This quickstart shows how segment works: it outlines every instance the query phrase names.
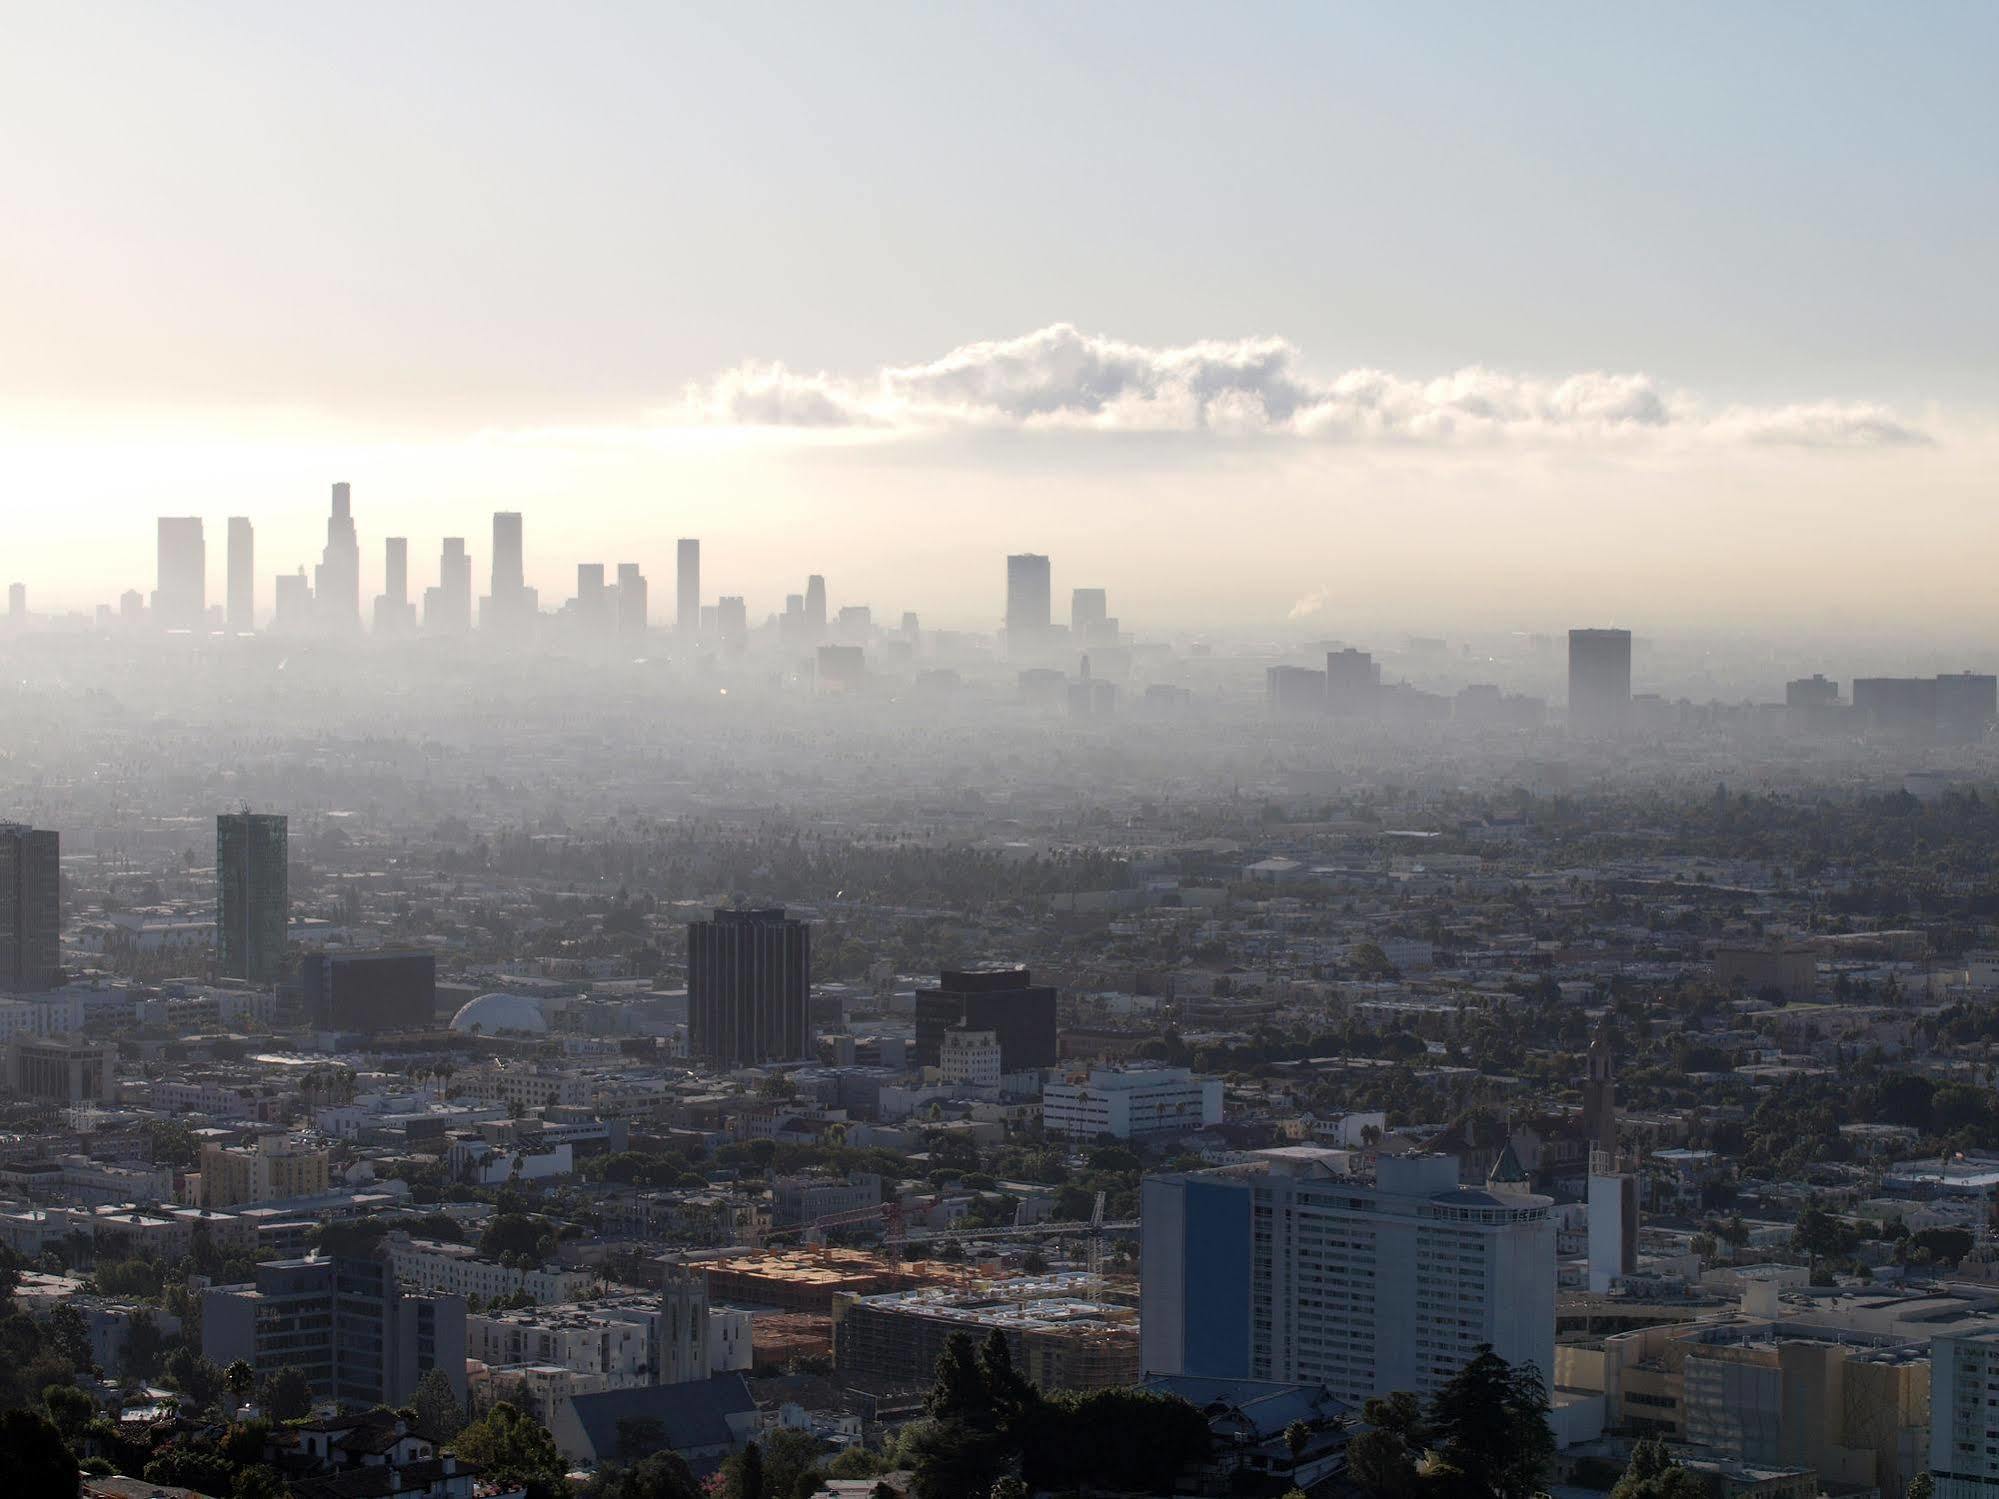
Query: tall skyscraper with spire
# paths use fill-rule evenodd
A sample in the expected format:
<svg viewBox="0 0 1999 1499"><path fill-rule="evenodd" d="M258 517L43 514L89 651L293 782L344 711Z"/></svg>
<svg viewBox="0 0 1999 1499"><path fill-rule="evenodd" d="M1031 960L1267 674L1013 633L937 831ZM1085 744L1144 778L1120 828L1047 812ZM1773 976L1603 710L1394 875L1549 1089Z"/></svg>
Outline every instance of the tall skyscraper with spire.
<svg viewBox="0 0 1999 1499"><path fill-rule="evenodd" d="M529 629L538 608L536 592L524 583L524 561L523 518L519 512L496 512L493 517L493 545L490 594L483 602L480 624L482 628L506 635L517 635Z"/></svg>
<svg viewBox="0 0 1999 1499"><path fill-rule="evenodd" d="M807 639L815 644L824 639L827 630L828 614L827 592L824 576L817 574L809 575L804 600L804 614Z"/></svg>
<svg viewBox="0 0 1999 1499"><path fill-rule="evenodd" d="M347 481L332 484L332 503L327 525L327 540L314 579L315 608L320 621L327 629L339 632L358 631L361 622L359 580L359 552L357 535L351 512L351 489Z"/></svg>

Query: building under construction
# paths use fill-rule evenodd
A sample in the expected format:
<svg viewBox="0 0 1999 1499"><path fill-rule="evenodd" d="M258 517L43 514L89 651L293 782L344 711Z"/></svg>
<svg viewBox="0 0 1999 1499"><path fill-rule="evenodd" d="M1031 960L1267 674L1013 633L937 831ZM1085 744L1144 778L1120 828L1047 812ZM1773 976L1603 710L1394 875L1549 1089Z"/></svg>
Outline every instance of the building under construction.
<svg viewBox="0 0 1999 1499"><path fill-rule="evenodd" d="M963 1284L967 1278L965 1270L933 1261L917 1261L898 1267L885 1257L861 1250L832 1247L758 1250L730 1257L703 1261L711 1302L771 1308L779 1311L831 1315L836 1296L863 1297L930 1286Z"/></svg>
<svg viewBox="0 0 1999 1499"><path fill-rule="evenodd" d="M834 1362L840 1375L882 1387L929 1383L948 1337L962 1330L981 1343L995 1327L1006 1335L1015 1365L1043 1390L1088 1389L1136 1383L1140 1375L1137 1309L1101 1300L1099 1282L1087 1275L1065 1274L991 1282L980 1286L940 1286L883 1294L841 1297L834 1309Z"/></svg>

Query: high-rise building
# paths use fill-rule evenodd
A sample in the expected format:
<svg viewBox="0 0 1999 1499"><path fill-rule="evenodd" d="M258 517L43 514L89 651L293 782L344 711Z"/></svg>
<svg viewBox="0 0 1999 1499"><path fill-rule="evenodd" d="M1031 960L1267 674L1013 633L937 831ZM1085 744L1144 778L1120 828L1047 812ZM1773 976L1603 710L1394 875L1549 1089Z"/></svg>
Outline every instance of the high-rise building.
<svg viewBox="0 0 1999 1499"><path fill-rule="evenodd" d="M1551 1198L1461 1187L1457 1158L1439 1154L1379 1158L1373 1180L1337 1170L1332 1152L1294 1147L1259 1153L1262 1169L1244 1166L1149 1177L1141 1184L1141 1361L1145 1373L1322 1384L1353 1404L1401 1389L1426 1397L1460 1372L1483 1344L1514 1366L1529 1363L1553 1381L1556 1269Z"/></svg>
<svg viewBox="0 0 1999 1499"><path fill-rule="evenodd" d="M289 923L288 874L288 824L285 815L244 813L218 815L216 841L217 914L216 967L222 976L270 984L280 978L286 964Z"/></svg>
<svg viewBox="0 0 1999 1499"><path fill-rule="evenodd" d="M433 1022L436 992L436 961L433 953L373 952L348 953L313 952L300 961L300 989L309 1024L318 1031L372 1034L429 1029Z"/></svg>
<svg viewBox="0 0 1999 1499"><path fill-rule="evenodd" d="M648 584L637 563L618 563L616 594L617 633L621 643L630 646L642 645L649 627L649 593Z"/></svg>
<svg viewBox="0 0 1999 1499"><path fill-rule="evenodd" d="M157 524L157 578L153 604L153 621L159 629L201 631L206 626L205 551L203 523L199 517L159 517Z"/></svg>
<svg viewBox="0 0 1999 1499"><path fill-rule="evenodd" d="M718 600L716 607L716 635L723 648L733 652L745 649L748 642L748 619L745 599L740 596L724 596Z"/></svg>
<svg viewBox="0 0 1999 1499"><path fill-rule="evenodd" d="M1607 1014L1599 1023L1587 1049L1587 1072L1583 1093L1583 1131L1590 1148L1615 1156L1618 1148L1615 1097L1614 1043Z"/></svg>
<svg viewBox="0 0 1999 1499"><path fill-rule="evenodd" d="M466 1302L461 1296L412 1292L399 1286L389 1249L382 1247L371 1256L266 1261L257 1265L253 1284L210 1288L202 1294L202 1355L223 1367L241 1359L260 1378L285 1368L297 1369L318 1399L356 1410L406 1404L427 1372L442 1369L458 1400L466 1394Z"/></svg>
<svg viewBox="0 0 1999 1499"><path fill-rule="evenodd" d="M1023 966L941 972L938 988L918 991L915 998L915 1061L920 1066L939 1066L944 1034L955 1029L992 1032L998 1040L1005 1068L1015 1072L1053 1066L1057 1060L1057 993L1052 986L1033 984L1030 970Z"/></svg>
<svg viewBox="0 0 1999 1499"><path fill-rule="evenodd" d="M279 574L275 580L272 628L275 633L294 633L309 631L314 621L314 602L310 581L302 565L295 574Z"/></svg>
<svg viewBox="0 0 1999 1499"><path fill-rule="evenodd" d="M1038 554L1014 554L1007 557L1007 588L1005 625L1007 649L1011 655L1030 655L1046 648L1052 621L1049 557Z"/></svg>
<svg viewBox="0 0 1999 1499"><path fill-rule="evenodd" d="M329 630L339 633L357 632L361 626L358 540L351 512L351 488L345 481L332 484L331 510L327 523L327 537L321 560L314 574L314 596L320 622Z"/></svg>
<svg viewBox="0 0 1999 1499"><path fill-rule="evenodd" d="M677 544L677 563L676 632L683 646L698 641L700 634L701 610L700 541L693 538L681 538Z"/></svg>
<svg viewBox="0 0 1999 1499"><path fill-rule="evenodd" d="M408 578L408 538L388 537L384 544L384 592L376 598L374 612L374 630L381 634L409 633L415 626L415 609L409 597Z"/></svg>
<svg viewBox="0 0 1999 1499"><path fill-rule="evenodd" d="M615 625L611 596L607 587L605 566L601 563L578 563L574 606L575 624L585 636L595 639L608 635Z"/></svg>
<svg viewBox="0 0 1999 1499"><path fill-rule="evenodd" d="M424 626L428 632L440 634L465 634L471 629L471 560L462 537L448 537L443 540L440 558L439 585L426 590L424 601Z"/></svg>
<svg viewBox="0 0 1999 1499"><path fill-rule="evenodd" d="M255 630L254 529L250 518L238 516L228 519L227 536L227 597L226 628L233 634L249 634Z"/></svg>
<svg viewBox="0 0 1999 1499"><path fill-rule="evenodd" d="M1980 1327L1936 1336L1930 1343L1930 1430L1928 1467L1934 1486L1934 1499L1989 1499L1999 1491L1999 1330Z"/></svg>
<svg viewBox="0 0 1999 1499"><path fill-rule="evenodd" d="M1838 683L1818 673L1812 677L1790 680L1786 685L1786 706L1791 708L1822 709L1836 707L1840 701Z"/></svg>
<svg viewBox="0 0 1999 1499"><path fill-rule="evenodd" d="M496 512L493 517L493 543L490 592L482 606L481 627L503 635L518 636L530 628L538 608L537 592L524 583L523 517L517 512Z"/></svg>
<svg viewBox="0 0 1999 1499"><path fill-rule="evenodd" d="M27 620L27 589L24 583L16 582L9 585L8 614L10 622L17 630L25 627Z"/></svg>
<svg viewBox="0 0 1999 1499"><path fill-rule="evenodd" d="M805 922L787 917L781 908L744 910L716 909L712 919L689 924L688 969L689 1054L726 1068L805 1058L811 1049L808 1001L810 978L810 928Z"/></svg>
<svg viewBox="0 0 1999 1499"><path fill-rule="evenodd" d="M1631 633L1626 629L1571 629L1568 638L1568 711L1570 728L1588 732L1603 732L1620 728L1627 720L1631 699Z"/></svg>
<svg viewBox="0 0 1999 1499"><path fill-rule="evenodd" d="M1376 713L1380 707L1381 670L1370 654L1349 647L1326 654L1326 709L1335 715L1349 717L1368 717Z"/></svg>
<svg viewBox="0 0 1999 1499"><path fill-rule="evenodd" d="M1101 588L1077 588L1072 591L1070 628L1072 642L1083 647L1116 644L1115 626L1108 616L1107 591Z"/></svg>
<svg viewBox="0 0 1999 1499"><path fill-rule="evenodd" d="M707 1380L711 1374L709 1297L706 1272L699 1263L672 1262L665 1269L659 1331L658 1382L663 1385L677 1385Z"/></svg>
<svg viewBox="0 0 1999 1499"><path fill-rule="evenodd" d="M828 604L825 580L822 575L812 573L809 577L803 601L803 609L808 642L815 643L822 639L826 632L828 620Z"/></svg>
<svg viewBox="0 0 1999 1499"><path fill-rule="evenodd" d="M0 990L31 993L56 988L62 981L60 941L60 853L58 832L0 822Z"/></svg>

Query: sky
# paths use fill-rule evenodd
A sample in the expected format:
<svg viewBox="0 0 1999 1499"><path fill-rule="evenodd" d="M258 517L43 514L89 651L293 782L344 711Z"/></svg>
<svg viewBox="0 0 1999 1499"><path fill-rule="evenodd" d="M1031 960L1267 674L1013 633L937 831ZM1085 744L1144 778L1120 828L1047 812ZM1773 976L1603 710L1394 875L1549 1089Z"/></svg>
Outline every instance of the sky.
<svg viewBox="0 0 1999 1499"><path fill-rule="evenodd" d="M409 536L415 587L434 581L438 538L463 533L483 574L491 510L526 511L530 577L558 601L581 561L641 561L665 602L676 536L704 538L710 592L741 592L759 617L819 570L841 602L972 629L998 624L1005 551L1050 552L1056 589L1103 585L1128 625L1301 629L1366 624L1854 626L1990 633L1999 326L1999 97L1988 85L1999 11L1975 6L910 5L10 6L0 88L0 565L42 607L86 606L152 583L152 516L204 515L215 579L228 514L256 521L262 607L276 573L318 560L330 481L351 480L371 590L385 534Z"/></svg>

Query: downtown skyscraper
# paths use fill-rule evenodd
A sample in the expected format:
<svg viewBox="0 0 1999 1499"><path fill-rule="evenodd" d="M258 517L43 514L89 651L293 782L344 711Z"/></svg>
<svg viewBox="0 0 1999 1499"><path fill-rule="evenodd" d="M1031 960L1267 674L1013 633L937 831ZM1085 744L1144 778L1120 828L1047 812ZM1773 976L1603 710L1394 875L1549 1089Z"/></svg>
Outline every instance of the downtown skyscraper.
<svg viewBox="0 0 1999 1499"><path fill-rule="evenodd" d="M701 564L699 539L683 538L677 542L677 557L676 632L683 647L698 640L700 633L701 607Z"/></svg>
<svg viewBox="0 0 1999 1499"><path fill-rule="evenodd" d="M481 605L480 628L505 636L518 636L529 629L538 610L537 592L525 584L523 518L519 512L496 512L493 516L490 593Z"/></svg>
<svg viewBox="0 0 1999 1499"><path fill-rule="evenodd" d="M249 517L236 516L229 518L227 536L227 580L226 627L232 634L247 634L255 631L255 552L254 529Z"/></svg>
<svg viewBox="0 0 1999 1499"><path fill-rule="evenodd" d="M443 540L439 564L439 584L425 591L423 625L426 631L435 634L463 635L470 631L472 619L471 560L463 537L448 537Z"/></svg>
<svg viewBox="0 0 1999 1499"><path fill-rule="evenodd" d="M727 1067L801 1059L809 1055L811 1042L808 1006L810 979L810 927L779 909L716 910L711 920L691 923L688 929L688 1014L690 1055Z"/></svg>
<svg viewBox="0 0 1999 1499"><path fill-rule="evenodd" d="M327 523L327 537L320 564L316 567L313 588L316 614L323 627L338 634L358 631L361 625L358 540L351 512L351 485L339 481L332 486L331 510Z"/></svg>
<svg viewBox="0 0 1999 1499"><path fill-rule="evenodd" d="M159 517L157 523L157 566L153 610L154 623L159 629L198 631L206 628L205 549L203 522L199 517Z"/></svg>
<svg viewBox="0 0 1999 1499"><path fill-rule="evenodd" d="M373 628L377 634L409 633L415 626L415 612L408 593L408 543L405 537L388 537L384 545L384 592L375 599Z"/></svg>
<svg viewBox="0 0 1999 1499"><path fill-rule="evenodd" d="M257 983L272 983L282 976L287 958L289 919L288 876L288 824L285 815L243 813L218 815L216 830L217 926L216 939L217 973Z"/></svg>
<svg viewBox="0 0 1999 1499"><path fill-rule="evenodd" d="M1045 647L1049 638L1052 620L1049 557L1039 554L1012 554L1007 559L1007 581L1005 627L1007 649L1010 655L1031 655Z"/></svg>

